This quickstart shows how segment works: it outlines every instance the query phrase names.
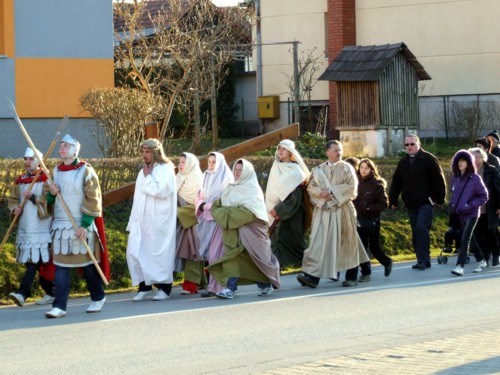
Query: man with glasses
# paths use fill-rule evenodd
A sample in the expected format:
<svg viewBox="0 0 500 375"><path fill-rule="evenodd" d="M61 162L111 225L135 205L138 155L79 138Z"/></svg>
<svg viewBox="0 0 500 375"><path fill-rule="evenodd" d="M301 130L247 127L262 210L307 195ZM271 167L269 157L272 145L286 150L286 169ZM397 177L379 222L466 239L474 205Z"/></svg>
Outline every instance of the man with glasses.
<svg viewBox="0 0 500 375"><path fill-rule="evenodd" d="M425 151L421 147L419 137L411 133L405 139L405 149L407 153L399 162L393 175L389 193L389 207L394 210L398 207L398 200L400 193L408 212L412 233L412 241L417 260L416 264L411 267L416 270L424 270L431 267L430 256L430 232L433 216L433 206L443 204L445 199L446 191L445 179L439 162L435 156Z"/></svg>

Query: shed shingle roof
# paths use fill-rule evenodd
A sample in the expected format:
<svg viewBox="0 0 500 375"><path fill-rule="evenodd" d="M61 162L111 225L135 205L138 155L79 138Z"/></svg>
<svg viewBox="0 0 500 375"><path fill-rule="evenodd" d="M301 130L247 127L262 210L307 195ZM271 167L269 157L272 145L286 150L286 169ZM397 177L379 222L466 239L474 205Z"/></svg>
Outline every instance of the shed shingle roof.
<svg viewBox="0 0 500 375"><path fill-rule="evenodd" d="M401 52L407 60L414 68L420 80L430 80L431 78L405 44L401 42L402 43L373 46L345 46L332 63L319 78L319 80L338 81L377 81L386 67L397 54Z"/></svg>

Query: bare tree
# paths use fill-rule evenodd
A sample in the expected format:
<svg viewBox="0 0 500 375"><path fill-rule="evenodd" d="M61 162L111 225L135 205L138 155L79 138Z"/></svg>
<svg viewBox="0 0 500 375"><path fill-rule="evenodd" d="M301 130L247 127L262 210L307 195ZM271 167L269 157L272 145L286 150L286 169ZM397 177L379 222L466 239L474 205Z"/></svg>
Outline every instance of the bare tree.
<svg viewBox="0 0 500 375"><path fill-rule="evenodd" d="M475 139L483 134L487 131L495 126L496 121L500 115L500 108L496 102L489 102L476 100L471 102L460 102L454 101L450 103L449 110L449 129L452 137L460 138L469 143L472 144Z"/></svg>
<svg viewBox="0 0 500 375"><path fill-rule="evenodd" d="M313 88L317 82L317 73L321 68L319 61L323 58L324 53L317 54L315 48L305 51L301 51L298 62L299 97L301 102L307 102L308 112L308 124L313 124L313 116L311 102ZM294 89L294 79L293 75L290 75L283 73L288 79L289 96L293 97ZM289 52L292 53L291 49Z"/></svg>
<svg viewBox="0 0 500 375"><path fill-rule="evenodd" d="M161 95L166 102L165 111L160 129L160 139L164 139L173 110L181 99L183 107L198 106L197 110L193 109L193 113L199 112L199 107L203 101L213 96L214 86L217 90L223 80L228 62L233 58L234 46L241 43L242 37L248 32L243 26L247 17L243 10L236 8L217 8L208 0L154 0L144 1L134 0L131 4L121 0L115 6L115 36L117 41L115 49L116 67L124 71L126 80L148 92ZM194 126L193 148L199 150L200 122L195 114ZM213 124L213 128L217 135L217 126Z"/></svg>

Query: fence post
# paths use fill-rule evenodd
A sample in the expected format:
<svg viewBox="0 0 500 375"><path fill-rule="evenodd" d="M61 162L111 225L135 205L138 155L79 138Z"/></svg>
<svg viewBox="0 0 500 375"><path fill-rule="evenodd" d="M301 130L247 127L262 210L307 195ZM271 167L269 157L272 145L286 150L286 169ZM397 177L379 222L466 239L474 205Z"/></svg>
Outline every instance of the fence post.
<svg viewBox="0 0 500 375"><path fill-rule="evenodd" d="M443 100L444 118L445 134L445 138L448 143L448 122L447 105L446 96L443 96Z"/></svg>
<svg viewBox="0 0 500 375"><path fill-rule="evenodd" d="M291 119L290 110L291 112L290 99L288 96L287 101L287 105L288 109L287 107L288 120L288 124L291 124L292 123Z"/></svg>
<svg viewBox="0 0 500 375"><path fill-rule="evenodd" d="M244 99L242 96L241 101L241 122L242 138L245 138L244 121Z"/></svg>

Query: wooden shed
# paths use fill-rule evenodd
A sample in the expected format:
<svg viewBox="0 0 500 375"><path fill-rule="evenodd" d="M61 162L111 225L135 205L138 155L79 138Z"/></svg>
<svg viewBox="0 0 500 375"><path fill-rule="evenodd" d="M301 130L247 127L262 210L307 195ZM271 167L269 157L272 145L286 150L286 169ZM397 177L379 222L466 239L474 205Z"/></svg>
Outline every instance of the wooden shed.
<svg viewBox="0 0 500 375"><path fill-rule="evenodd" d="M377 129L392 127L397 128L416 128L418 124L418 81L431 79L422 66L404 43L399 43L375 46L346 46L319 78L321 80L336 81L337 130L354 130Z"/></svg>

